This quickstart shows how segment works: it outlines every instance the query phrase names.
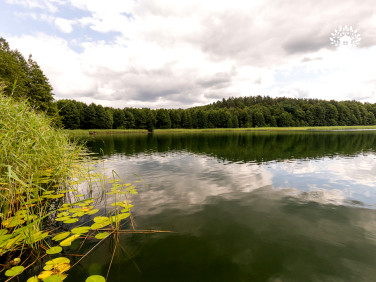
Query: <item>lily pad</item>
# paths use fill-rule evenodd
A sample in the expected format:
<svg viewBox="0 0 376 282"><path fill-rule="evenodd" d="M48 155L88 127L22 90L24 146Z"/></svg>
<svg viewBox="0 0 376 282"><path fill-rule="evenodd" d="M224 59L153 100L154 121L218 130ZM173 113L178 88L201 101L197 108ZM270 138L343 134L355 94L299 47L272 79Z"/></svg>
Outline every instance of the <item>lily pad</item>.
<svg viewBox="0 0 376 282"><path fill-rule="evenodd" d="M65 217L69 216L70 213L68 212L62 212L58 214L57 213L57 217Z"/></svg>
<svg viewBox="0 0 376 282"><path fill-rule="evenodd" d="M15 276L21 273L24 269L24 267L22 266L15 266L5 272L5 275L9 277Z"/></svg>
<svg viewBox="0 0 376 282"><path fill-rule="evenodd" d="M85 281L86 282L104 282L106 281L104 277L100 275L91 275L93 276L89 276Z"/></svg>
<svg viewBox="0 0 376 282"><path fill-rule="evenodd" d="M69 216L62 216L64 217L59 217L54 220L59 221L65 221L69 219L71 219L71 217Z"/></svg>
<svg viewBox="0 0 376 282"><path fill-rule="evenodd" d="M54 246L56 247L52 247L45 252L48 254L56 254L61 252L62 250L63 249L59 246Z"/></svg>
<svg viewBox="0 0 376 282"><path fill-rule="evenodd" d="M72 233L68 231L69 232L66 232L60 233L53 237L52 240L57 241L63 240L64 239L70 235Z"/></svg>
<svg viewBox="0 0 376 282"><path fill-rule="evenodd" d="M46 281L45 279L52 275L54 272L50 270L45 270L47 271L42 271L38 276L38 278L43 280Z"/></svg>
<svg viewBox="0 0 376 282"><path fill-rule="evenodd" d="M74 234L82 234L87 233L90 229L91 228L87 226L83 226L81 227L77 227L72 229L71 232Z"/></svg>
<svg viewBox="0 0 376 282"><path fill-rule="evenodd" d="M95 238L100 240L105 238L109 235L111 234L107 232L102 232L97 234L96 233Z"/></svg>
<svg viewBox="0 0 376 282"><path fill-rule="evenodd" d="M30 277L27 281L28 282L38 282L39 280L37 276L32 276L34 277Z"/></svg>
<svg viewBox="0 0 376 282"><path fill-rule="evenodd" d="M70 260L68 258L64 257L59 257L57 258L56 258L46 262L46 265L51 265L56 266L60 264L70 264Z"/></svg>
<svg viewBox="0 0 376 282"><path fill-rule="evenodd" d="M63 222L69 224L77 222L79 220L76 218L72 218L74 219L69 219Z"/></svg>
<svg viewBox="0 0 376 282"><path fill-rule="evenodd" d="M80 234L76 234L66 239L61 242L60 241L60 246L65 246L63 247L70 246L71 246L71 243L78 238L79 238Z"/></svg>
<svg viewBox="0 0 376 282"><path fill-rule="evenodd" d="M100 210L98 209L93 209L85 213L88 215L92 215L98 212Z"/></svg>

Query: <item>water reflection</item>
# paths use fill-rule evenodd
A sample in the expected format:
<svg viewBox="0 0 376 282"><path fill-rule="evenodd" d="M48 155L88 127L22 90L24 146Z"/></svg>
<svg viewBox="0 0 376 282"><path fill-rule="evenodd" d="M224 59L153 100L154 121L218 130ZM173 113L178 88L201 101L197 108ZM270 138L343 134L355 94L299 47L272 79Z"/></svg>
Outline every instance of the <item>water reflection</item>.
<svg viewBox="0 0 376 282"><path fill-rule="evenodd" d="M157 226L164 230L175 230L174 234L140 235L120 235L120 242L123 249L118 252L108 281L123 281L124 277L133 281L372 281L375 276L376 250L376 220L374 212L368 209L356 209L345 206L321 205L314 202L300 202L294 197L286 196L286 190L275 190L269 186L249 192L235 192L231 199L220 196L214 196L200 209L188 214L179 208L165 209L158 214L138 216L136 220L139 228ZM90 259L83 262L84 270L98 258L105 270L111 259L111 242L107 242L93 253ZM85 273L74 272L74 281L78 281Z"/></svg>
<svg viewBox="0 0 376 282"><path fill-rule="evenodd" d="M135 221L138 229L173 230L172 234L144 234L120 235L120 246L108 281L122 281L126 278L132 281L373 281L376 273L376 215L373 208L376 201L376 157L375 152L376 136L375 132L336 133L303 133L289 134L283 133L239 134L136 136L112 136L100 137L101 141L92 140L88 143L94 152L104 145L105 166L115 170L123 178L131 178L134 173L142 176L149 188L139 188L139 194L133 197ZM88 274L105 273L111 261L113 248L116 242L109 239L80 264L90 272L71 270L72 281L82 281Z"/></svg>
<svg viewBox="0 0 376 282"><path fill-rule="evenodd" d="M290 159L309 159L320 158L326 156L332 157L337 155L353 157L360 153L376 152L376 135L375 131L361 131L359 132L253 132L229 133L175 134L165 134L119 135L96 136L89 139L87 144L92 151L100 154L103 152L106 157L112 156L113 154L134 155L149 153L149 154L175 151L179 152L183 150L196 154L203 154L215 157L222 160L234 162L253 162L260 163Z"/></svg>

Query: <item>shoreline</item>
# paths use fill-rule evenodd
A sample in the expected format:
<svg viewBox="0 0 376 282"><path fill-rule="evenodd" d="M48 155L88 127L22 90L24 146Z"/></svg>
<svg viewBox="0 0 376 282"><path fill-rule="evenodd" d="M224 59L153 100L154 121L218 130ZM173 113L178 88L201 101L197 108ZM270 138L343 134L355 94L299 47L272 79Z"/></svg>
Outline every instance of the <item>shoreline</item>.
<svg viewBox="0 0 376 282"><path fill-rule="evenodd" d="M371 126L333 126L311 127L271 127L249 128L216 128L194 129L155 129L152 134L173 133L200 133L223 132L239 132L272 131L337 131L371 131L376 130L376 124ZM91 135L103 135L126 134L148 134L148 131L145 129L80 129L72 130L64 129L63 132L71 136L84 135L88 136Z"/></svg>

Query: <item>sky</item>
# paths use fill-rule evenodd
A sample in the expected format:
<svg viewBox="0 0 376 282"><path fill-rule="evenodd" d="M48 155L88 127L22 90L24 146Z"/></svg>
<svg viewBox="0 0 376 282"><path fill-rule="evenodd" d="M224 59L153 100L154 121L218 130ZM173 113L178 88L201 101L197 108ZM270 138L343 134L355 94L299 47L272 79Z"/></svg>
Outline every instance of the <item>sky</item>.
<svg viewBox="0 0 376 282"><path fill-rule="evenodd" d="M71 99L113 107L184 108L208 104L229 97L260 96L349 100L376 103L376 9L375 0L231 0L137 0L0 0L0 37L4 37L13 49L18 49L26 58L30 53L49 79L54 91L54 99ZM330 39L338 43L343 29L348 30L355 46L335 46Z"/></svg>

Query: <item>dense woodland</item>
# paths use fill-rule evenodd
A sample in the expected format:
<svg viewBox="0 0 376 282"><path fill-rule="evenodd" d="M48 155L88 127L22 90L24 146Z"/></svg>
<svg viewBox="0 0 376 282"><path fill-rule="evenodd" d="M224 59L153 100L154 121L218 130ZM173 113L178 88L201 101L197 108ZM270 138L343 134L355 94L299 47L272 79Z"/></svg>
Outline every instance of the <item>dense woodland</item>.
<svg viewBox="0 0 376 282"><path fill-rule="evenodd" d="M376 104L362 103L354 101L328 101L313 99L274 98L258 96L254 97L230 98L205 106L184 109L159 109L153 110L145 108L141 109L133 108L116 109L93 104L88 105L72 100L57 100L57 106L65 128L76 129L80 128L85 129L106 129L117 128L134 129L151 129L156 128L160 129L179 128L209 128L268 127L315 126L358 125L375 125Z"/></svg>
<svg viewBox="0 0 376 282"><path fill-rule="evenodd" d="M146 129L150 131L154 129L185 128L225 128L313 126L376 125L376 104L364 103L353 101L329 101L313 99L276 98L257 96L224 99L209 105L185 109L164 109L132 108L116 109L94 104L87 104L73 100L62 100L54 101L51 85L36 62L30 57L26 60L18 50L11 50L5 39L0 38L0 83L4 84L6 94L21 99L26 98L35 109L46 112L49 116L53 116L56 124L68 129Z"/></svg>

